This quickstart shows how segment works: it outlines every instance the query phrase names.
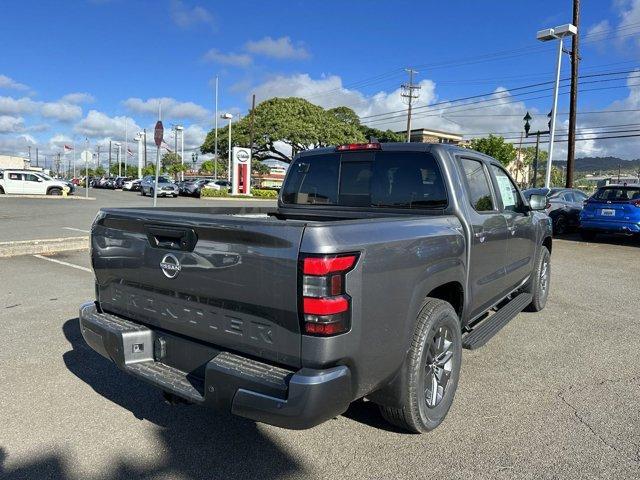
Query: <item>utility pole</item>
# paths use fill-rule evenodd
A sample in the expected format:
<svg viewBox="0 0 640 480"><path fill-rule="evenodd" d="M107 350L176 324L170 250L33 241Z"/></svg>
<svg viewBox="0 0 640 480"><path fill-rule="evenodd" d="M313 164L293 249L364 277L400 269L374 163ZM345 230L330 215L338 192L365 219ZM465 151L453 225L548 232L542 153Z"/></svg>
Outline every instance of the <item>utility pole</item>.
<svg viewBox="0 0 640 480"><path fill-rule="evenodd" d="M573 188L573 183L575 156L575 140L576 120L578 80L578 67L580 58L579 53L579 36L575 34L572 38L571 61L571 76L570 99L568 140L567 161L566 188ZM573 11L572 24L579 28L579 18L580 0L573 0Z"/></svg>
<svg viewBox="0 0 640 480"><path fill-rule="evenodd" d="M407 137L406 141L409 142L411 141L411 122L412 108L413 100L418 98L419 94L417 93L414 94L414 91L420 90L421 87L413 84L413 76L418 73L420 73L410 68L404 69L409 75L409 83L401 85L402 92L401 95L408 105L407 116L407 131L406 133Z"/></svg>
<svg viewBox="0 0 640 480"><path fill-rule="evenodd" d="M38 147L36 147L36 167L40 166L39 165L38 151Z"/></svg>
<svg viewBox="0 0 640 480"><path fill-rule="evenodd" d="M29 163L31 167L31 146L28 146L28 153Z"/></svg>
<svg viewBox="0 0 640 480"><path fill-rule="evenodd" d="M112 154L112 140L110 140L109 143L109 147L108 164L107 177L109 177L111 173Z"/></svg>
<svg viewBox="0 0 640 480"><path fill-rule="evenodd" d="M97 168L101 167L100 166L100 145L97 145Z"/></svg>
<svg viewBox="0 0 640 480"><path fill-rule="evenodd" d="M252 96L252 101L250 124L250 147L251 155L253 156L254 133L254 119L255 103L255 99L256 97L254 93Z"/></svg>

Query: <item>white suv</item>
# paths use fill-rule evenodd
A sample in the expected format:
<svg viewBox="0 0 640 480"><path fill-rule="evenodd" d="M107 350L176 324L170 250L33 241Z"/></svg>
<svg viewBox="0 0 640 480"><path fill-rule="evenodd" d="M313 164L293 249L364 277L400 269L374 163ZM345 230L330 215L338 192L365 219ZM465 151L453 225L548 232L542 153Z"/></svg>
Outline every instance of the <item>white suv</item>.
<svg viewBox="0 0 640 480"><path fill-rule="evenodd" d="M13 169L0 170L0 193L13 194L55 195L62 195L64 189L70 190L66 182L60 180L56 180L43 173L34 171Z"/></svg>

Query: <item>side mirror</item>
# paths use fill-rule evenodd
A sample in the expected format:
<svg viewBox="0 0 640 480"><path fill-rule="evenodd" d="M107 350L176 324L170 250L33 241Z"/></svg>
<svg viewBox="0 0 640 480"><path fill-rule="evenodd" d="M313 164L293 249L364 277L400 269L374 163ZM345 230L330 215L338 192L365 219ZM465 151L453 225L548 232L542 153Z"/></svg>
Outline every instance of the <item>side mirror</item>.
<svg viewBox="0 0 640 480"><path fill-rule="evenodd" d="M41 178L39 176L37 181L40 182L42 182L45 181Z"/></svg>
<svg viewBox="0 0 640 480"><path fill-rule="evenodd" d="M529 204L531 209L537 211L545 210L547 203L547 199L545 195L532 194L529 200Z"/></svg>

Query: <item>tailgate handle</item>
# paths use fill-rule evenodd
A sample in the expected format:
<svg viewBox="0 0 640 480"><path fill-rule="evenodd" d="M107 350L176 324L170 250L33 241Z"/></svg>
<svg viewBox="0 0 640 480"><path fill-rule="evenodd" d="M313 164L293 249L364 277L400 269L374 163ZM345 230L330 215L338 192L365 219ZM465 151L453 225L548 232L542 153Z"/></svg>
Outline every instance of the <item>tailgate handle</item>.
<svg viewBox="0 0 640 480"><path fill-rule="evenodd" d="M197 242L197 236L194 230L189 228L179 228L156 226L146 226L145 228L149 242L152 247L165 249L187 251L193 251Z"/></svg>

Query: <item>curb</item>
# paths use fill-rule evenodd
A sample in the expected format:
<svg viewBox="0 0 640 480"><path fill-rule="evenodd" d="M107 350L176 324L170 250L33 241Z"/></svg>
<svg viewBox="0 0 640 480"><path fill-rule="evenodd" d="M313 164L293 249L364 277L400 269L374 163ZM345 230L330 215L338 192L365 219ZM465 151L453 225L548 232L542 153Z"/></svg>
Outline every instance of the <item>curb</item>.
<svg viewBox="0 0 640 480"><path fill-rule="evenodd" d="M47 254L73 250L81 250L90 249L89 236L84 236L80 237L69 237L18 241L0 242L0 258L23 255L42 254Z"/></svg>
<svg viewBox="0 0 640 480"><path fill-rule="evenodd" d="M54 195L36 195L26 194L22 195L12 194L1 194L0 199L5 198L20 198L35 199L58 200L93 200L97 199L94 197L90 197L69 195L65 197L61 195L60 196Z"/></svg>

